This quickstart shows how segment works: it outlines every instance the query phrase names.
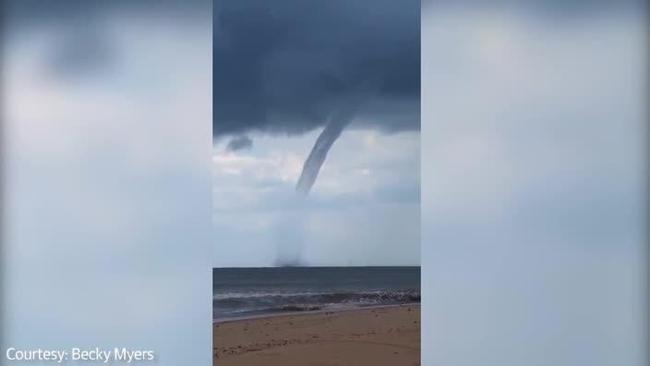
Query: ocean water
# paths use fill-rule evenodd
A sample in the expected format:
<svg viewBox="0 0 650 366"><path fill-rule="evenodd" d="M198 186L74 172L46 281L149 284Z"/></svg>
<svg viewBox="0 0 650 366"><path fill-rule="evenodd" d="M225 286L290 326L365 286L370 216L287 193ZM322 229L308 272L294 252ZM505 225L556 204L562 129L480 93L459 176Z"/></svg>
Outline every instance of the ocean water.
<svg viewBox="0 0 650 366"><path fill-rule="evenodd" d="M219 320L248 317L286 312L331 310L382 305L389 305L420 302L420 267L280 267L276 268L213 268L213 320Z"/></svg>

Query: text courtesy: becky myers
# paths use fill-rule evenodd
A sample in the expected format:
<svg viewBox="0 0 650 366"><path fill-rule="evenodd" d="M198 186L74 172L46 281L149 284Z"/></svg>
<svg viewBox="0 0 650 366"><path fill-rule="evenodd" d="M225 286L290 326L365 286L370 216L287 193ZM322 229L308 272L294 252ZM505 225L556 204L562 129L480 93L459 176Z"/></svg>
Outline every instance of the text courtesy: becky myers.
<svg viewBox="0 0 650 366"><path fill-rule="evenodd" d="M95 348L82 348L72 347L68 349L48 349L40 348L24 349L13 347L8 347L5 352L5 359L12 362L17 362L26 361L30 362L34 361L59 363L70 362L75 362L124 363L128 364L145 361L154 361L156 357L154 350L131 349L123 347L107 348L93 347Z"/></svg>

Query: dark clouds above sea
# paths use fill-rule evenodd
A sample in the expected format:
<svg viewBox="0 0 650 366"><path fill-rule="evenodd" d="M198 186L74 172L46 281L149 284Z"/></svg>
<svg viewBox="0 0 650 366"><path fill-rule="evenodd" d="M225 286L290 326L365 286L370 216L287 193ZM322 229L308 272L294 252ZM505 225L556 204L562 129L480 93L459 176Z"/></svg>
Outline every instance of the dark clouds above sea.
<svg viewBox="0 0 650 366"><path fill-rule="evenodd" d="M7 40L14 42L18 39L25 40L40 32L48 34L47 41L50 45L39 58L39 62L45 75L67 82L92 79L108 73L119 73L120 62L125 55L116 42L116 32L122 30L121 26L132 20L143 30L155 24L165 24L168 29L190 25L195 28L208 26L212 20L210 16L211 0L57 0L8 0L0 3L0 24Z"/></svg>
<svg viewBox="0 0 650 366"><path fill-rule="evenodd" d="M290 135L301 134L323 125L331 112L346 101L349 96L370 80L377 85L372 94L359 108L356 121L369 127L390 131L419 130L420 56L420 2L416 0L393 1L389 0L355 0L262 2L253 0L215 2L214 12L213 101L214 105L213 130L215 136L244 134L251 131Z"/></svg>
<svg viewBox="0 0 650 366"><path fill-rule="evenodd" d="M8 0L2 2L2 9L6 16L6 20L14 24L23 24L31 26L42 25L53 25L66 28L71 20L83 20L89 23L98 19L118 15L131 17L136 16L141 19L157 17L168 15L180 19L188 18L193 20L209 18L205 16L205 10L212 4L211 0L79 0Z"/></svg>

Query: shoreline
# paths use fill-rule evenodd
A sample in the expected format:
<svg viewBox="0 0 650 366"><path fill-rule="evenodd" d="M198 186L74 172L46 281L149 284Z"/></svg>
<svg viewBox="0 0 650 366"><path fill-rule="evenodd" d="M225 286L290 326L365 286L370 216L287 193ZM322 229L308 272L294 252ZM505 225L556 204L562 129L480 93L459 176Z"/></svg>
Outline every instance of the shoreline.
<svg viewBox="0 0 650 366"><path fill-rule="evenodd" d="M421 303L419 302L415 302L413 303L395 304L375 305L356 307L321 309L317 310L297 311L292 311L272 313L238 317L217 319L212 320L213 325L252 320L256 320L289 316L295 317L295 316L319 314L330 313L338 313L370 309L397 308L407 306L415 306L419 307Z"/></svg>
<svg viewBox="0 0 650 366"><path fill-rule="evenodd" d="M420 303L408 304L382 305L360 308L309 311L286 314L268 314L251 318L213 322L213 364L220 366L300 366L311 365L366 366L420 365Z"/></svg>

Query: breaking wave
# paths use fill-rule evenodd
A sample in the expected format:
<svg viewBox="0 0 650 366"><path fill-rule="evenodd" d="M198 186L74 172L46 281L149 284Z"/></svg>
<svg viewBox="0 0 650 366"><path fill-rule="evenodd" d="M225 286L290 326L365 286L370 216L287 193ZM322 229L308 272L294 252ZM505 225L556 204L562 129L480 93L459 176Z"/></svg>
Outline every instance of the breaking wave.
<svg viewBox="0 0 650 366"><path fill-rule="evenodd" d="M215 318L222 318L224 313L241 316L270 313L314 311L329 309L363 307L383 305L394 305L420 302L420 290L411 290L358 292L316 293L305 292L299 293L226 293L213 295L213 305L215 313Z"/></svg>

